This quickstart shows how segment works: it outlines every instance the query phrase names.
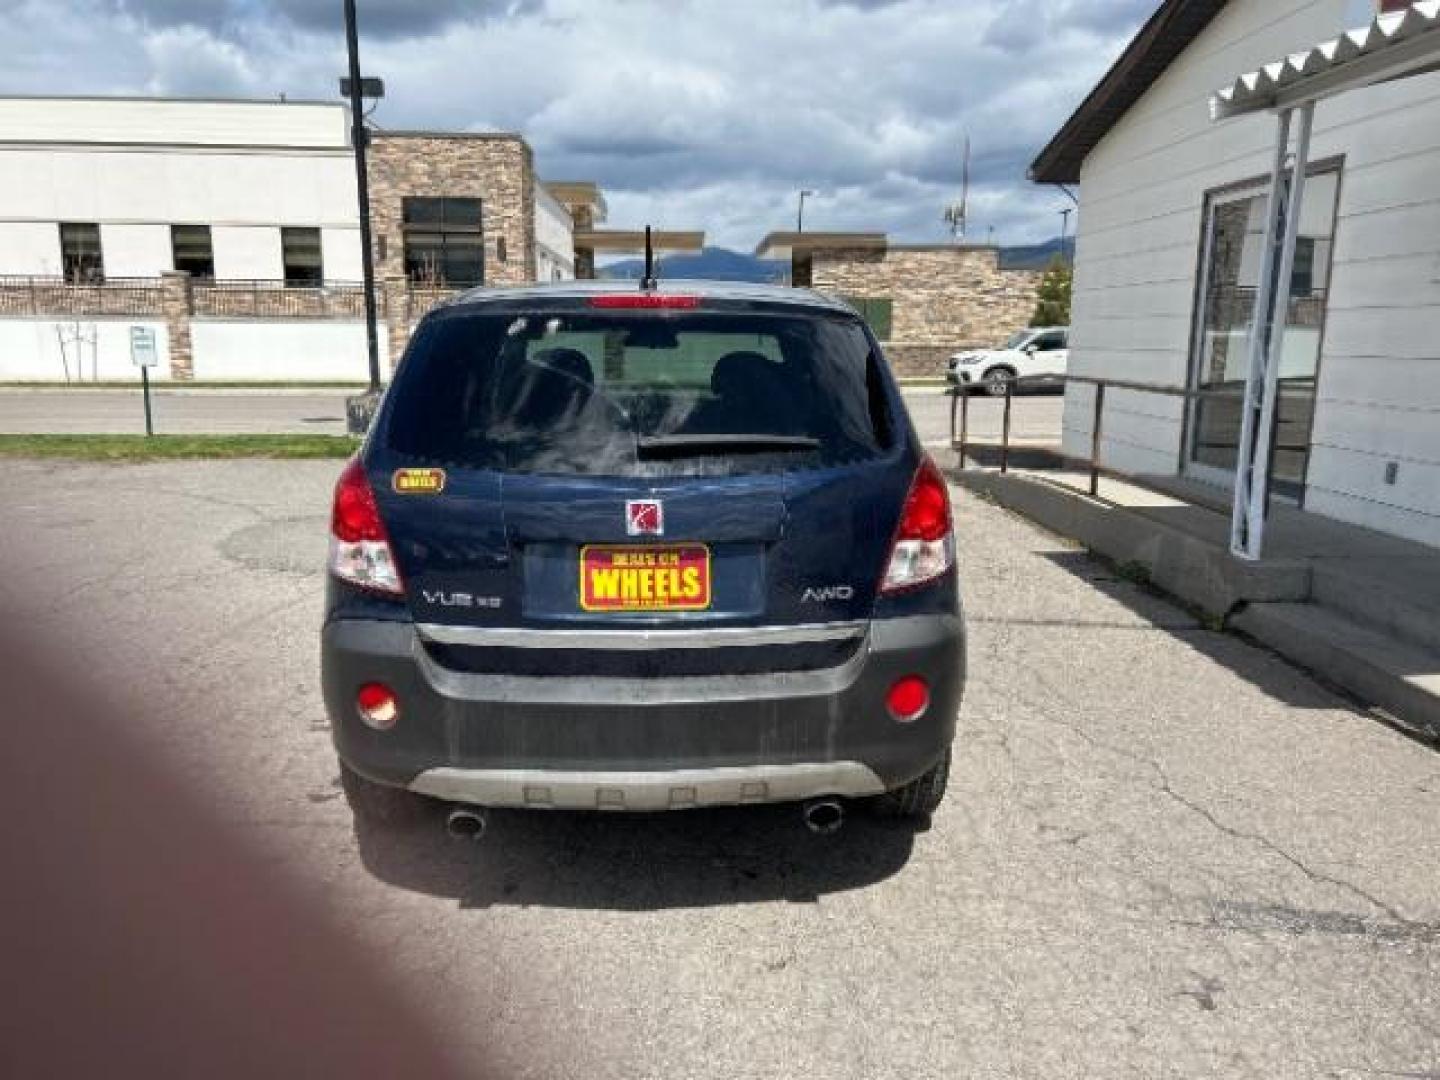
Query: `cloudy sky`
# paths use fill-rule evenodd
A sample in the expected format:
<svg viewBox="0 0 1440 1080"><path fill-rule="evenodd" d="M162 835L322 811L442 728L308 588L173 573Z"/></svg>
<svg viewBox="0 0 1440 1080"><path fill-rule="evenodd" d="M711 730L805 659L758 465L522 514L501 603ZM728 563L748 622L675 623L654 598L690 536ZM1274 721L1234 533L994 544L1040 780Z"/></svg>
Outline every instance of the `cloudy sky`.
<svg viewBox="0 0 1440 1080"><path fill-rule="evenodd" d="M802 186L820 192L807 206L807 228L880 229L916 243L944 239L943 208L957 196L964 134L973 142L971 237L1017 244L1057 234L1063 195L1025 182L1025 166L1118 54L1158 0L359 0L364 71L384 77L389 95L373 117L381 127L520 131L531 141L544 179L595 179L608 191L612 224L706 228L713 242L749 250L766 230L793 227L795 194ZM331 98L345 59L340 0L0 0L6 43L0 94L111 94Z"/></svg>

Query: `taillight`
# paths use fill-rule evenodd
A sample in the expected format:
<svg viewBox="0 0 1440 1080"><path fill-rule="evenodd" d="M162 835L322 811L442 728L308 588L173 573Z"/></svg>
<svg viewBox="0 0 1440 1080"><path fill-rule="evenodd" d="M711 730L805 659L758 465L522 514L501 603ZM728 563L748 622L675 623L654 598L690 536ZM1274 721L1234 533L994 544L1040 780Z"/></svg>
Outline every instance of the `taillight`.
<svg viewBox="0 0 1440 1080"><path fill-rule="evenodd" d="M926 456L917 471L904 505L880 589L881 594L901 592L929 584L947 573L954 564L954 537L948 490L943 477L933 462Z"/></svg>
<svg viewBox="0 0 1440 1080"><path fill-rule="evenodd" d="M395 726L399 716L398 702L392 690L383 683L366 683L359 688L356 698L357 709L363 721L371 728L382 731L389 730Z"/></svg>
<svg viewBox="0 0 1440 1080"><path fill-rule="evenodd" d="M329 569L337 577L360 587L391 595L402 595L403 588L379 511L362 464L358 458L351 460L342 473L335 488L332 516Z"/></svg>
<svg viewBox="0 0 1440 1080"><path fill-rule="evenodd" d="M894 682L887 693L886 700L887 708L892 718L901 723L910 723L919 718L929 706L929 686L923 678L911 674Z"/></svg>
<svg viewBox="0 0 1440 1080"><path fill-rule="evenodd" d="M598 295L590 298L588 302L590 307L598 309L694 309L699 306L699 297L692 295L681 295L635 292L631 293Z"/></svg>

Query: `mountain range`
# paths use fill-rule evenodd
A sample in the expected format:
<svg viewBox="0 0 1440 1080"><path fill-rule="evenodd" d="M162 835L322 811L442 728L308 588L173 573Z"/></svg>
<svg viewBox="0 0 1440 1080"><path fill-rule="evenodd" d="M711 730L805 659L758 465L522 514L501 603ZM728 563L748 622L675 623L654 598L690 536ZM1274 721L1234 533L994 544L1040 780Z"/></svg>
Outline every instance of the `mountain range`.
<svg viewBox="0 0 1440 1080"><path fill-rule="evenodd" d="M705 247L701 252L663 256L659 260L659 273L662 278L723 280L765 283L782 281L789 268L786 262L778 260L763 260L748 254L721 247ZM1043 269L1062 249L1062 241L1057 237L1035 245L1007 247L1000 248L1001 267L1008 269ZM643 273L644 259L632 258L597 268L597 276L607 279L638 280Z"/></svg>

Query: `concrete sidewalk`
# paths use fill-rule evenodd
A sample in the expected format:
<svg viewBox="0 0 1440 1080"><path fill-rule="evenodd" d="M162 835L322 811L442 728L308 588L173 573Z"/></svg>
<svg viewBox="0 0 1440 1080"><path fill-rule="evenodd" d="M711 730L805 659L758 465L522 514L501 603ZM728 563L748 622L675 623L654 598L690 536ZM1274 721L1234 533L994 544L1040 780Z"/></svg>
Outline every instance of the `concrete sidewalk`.
<svg viewBox="0 0 1440 1080"><path fill-rule="evenodd" d="M1266 525L1266 558L1252 564L1229 555L1229 493L1178 478L1145 478L1145 483L1102 477L1098 497L1089 496L1087 474L1066 470L996 472L971 468L953 473L958 482L1115 562L1129 573L1198 608L1214 622L1234 627L1427 736L1440 738L1440 550L1276 504Z"/></svg>

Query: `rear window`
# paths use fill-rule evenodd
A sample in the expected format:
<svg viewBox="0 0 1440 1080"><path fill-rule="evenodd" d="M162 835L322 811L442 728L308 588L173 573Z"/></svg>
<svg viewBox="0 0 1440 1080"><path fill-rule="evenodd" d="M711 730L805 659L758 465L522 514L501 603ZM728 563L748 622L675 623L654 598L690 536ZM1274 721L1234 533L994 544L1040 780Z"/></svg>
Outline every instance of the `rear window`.
<svg viewBox="0 0 1440 1080"><path fill-rule="evenodd" d="M526 312L464 309L436 315L420 328L393 387L382 441L397 453L449 465L517 472L599 475L708 475L825 467L870 459L890 444L878 366L860 322L851 317L682 311L602 311Z"/></svg>

